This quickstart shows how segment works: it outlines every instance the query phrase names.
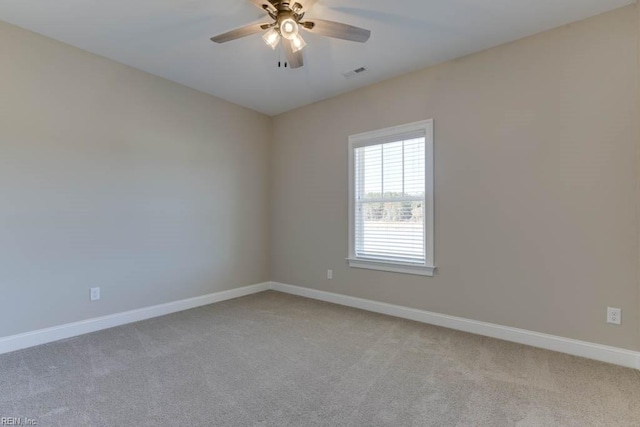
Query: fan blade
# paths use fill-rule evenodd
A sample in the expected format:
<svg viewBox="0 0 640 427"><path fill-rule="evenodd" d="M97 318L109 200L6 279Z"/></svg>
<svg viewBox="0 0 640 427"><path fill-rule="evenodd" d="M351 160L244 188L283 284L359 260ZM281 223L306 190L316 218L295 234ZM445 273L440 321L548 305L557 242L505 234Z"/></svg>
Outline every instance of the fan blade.
<svg viewBox="0 0 640 427"><path fill-rule="evenodd" d="M364 43L370 38L371 31L357 27L341 23L330 21L315 19L313 21L309 21L302 24L302 27L313 33L329 37Z"/></svg>
<svg viewBox="0 0 640 427"><path fill-rule="evenodd" d="M265 25L270 25L268 24L252 24L247 26L236 29L216 36L211 38L211 41L218 43L223 43L257 33L263 30Z"/></svg>
<svg viewBox="0 0 640 427"><path fill-rule="evenodd" d="M288 64L291 69L294 69L302 67L304 65L302 51L294 52L292 46L292 41L283 39L283 44Z"/></svg>
<svg viewBox="0 0 640 427"><path fill-rule="evenodd" d="M262 10L268 11L273 13L277 13L277 9L273 5L272 3L266 0L248 0Z"/></svg>

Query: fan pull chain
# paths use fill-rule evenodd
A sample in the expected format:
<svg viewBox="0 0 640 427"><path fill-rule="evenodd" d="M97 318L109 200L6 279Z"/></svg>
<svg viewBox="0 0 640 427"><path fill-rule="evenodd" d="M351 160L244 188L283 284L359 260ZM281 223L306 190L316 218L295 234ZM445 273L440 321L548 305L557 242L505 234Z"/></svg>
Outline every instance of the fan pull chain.
<svg viewBox="0 0 640 427"><path fill-rule="evenodd" d="M288 62L285 60L284 62L282 59L282 50L280 49L278 49L278 68L288 68L289 66Z"/></svg>

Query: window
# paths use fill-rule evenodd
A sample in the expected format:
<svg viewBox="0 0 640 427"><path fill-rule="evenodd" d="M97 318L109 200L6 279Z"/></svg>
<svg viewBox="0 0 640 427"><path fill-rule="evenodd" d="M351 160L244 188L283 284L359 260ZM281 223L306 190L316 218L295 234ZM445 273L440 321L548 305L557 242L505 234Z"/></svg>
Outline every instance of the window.
<svg viewBox="0 0 640 427"><path fill-rule="evenodd" d="M433 120L429 120L357 135L349 137L349 240L349 265L353 267L432 276L435 270L434 259Z"/></svg>

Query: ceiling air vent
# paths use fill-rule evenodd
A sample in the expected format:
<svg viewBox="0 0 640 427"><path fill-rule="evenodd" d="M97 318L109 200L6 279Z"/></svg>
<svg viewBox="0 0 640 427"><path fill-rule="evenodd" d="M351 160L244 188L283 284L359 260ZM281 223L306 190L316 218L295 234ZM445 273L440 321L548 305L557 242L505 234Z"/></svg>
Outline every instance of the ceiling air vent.
<svg viewBox="0 0 640 427"><path fill-rule="evenodd" d="M359 68L358 68L343 74L345 77L346 78L348 79L352 78L356 76L367 72L367 70L365 67L361 67Z"/></svg>

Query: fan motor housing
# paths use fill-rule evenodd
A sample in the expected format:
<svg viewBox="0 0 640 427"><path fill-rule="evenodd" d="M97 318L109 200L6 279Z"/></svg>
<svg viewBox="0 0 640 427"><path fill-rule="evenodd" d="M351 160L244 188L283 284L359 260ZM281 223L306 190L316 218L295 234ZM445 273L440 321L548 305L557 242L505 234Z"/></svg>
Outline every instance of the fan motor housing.
<svg viewBox="0 0 640 427"><path fill-rule="evenodd" d="M283 0L281 1L277 1L273 2L273 5L277 8L279 12L290 11L291 11L290 5L290 1L288 0Z"/></svg>

